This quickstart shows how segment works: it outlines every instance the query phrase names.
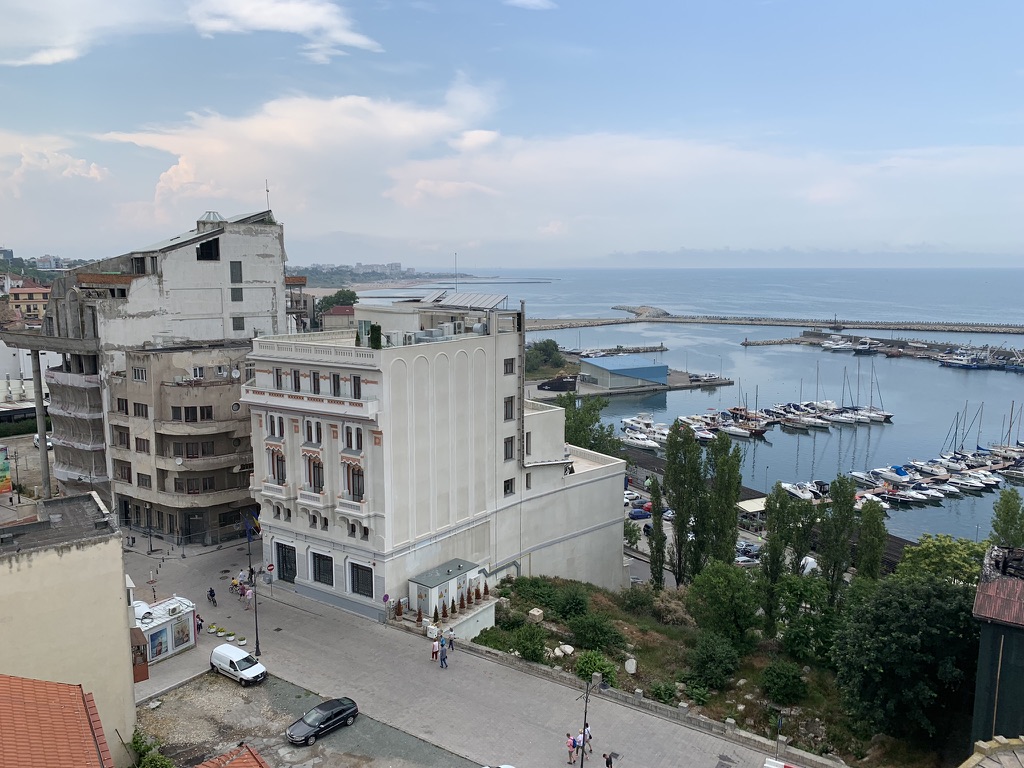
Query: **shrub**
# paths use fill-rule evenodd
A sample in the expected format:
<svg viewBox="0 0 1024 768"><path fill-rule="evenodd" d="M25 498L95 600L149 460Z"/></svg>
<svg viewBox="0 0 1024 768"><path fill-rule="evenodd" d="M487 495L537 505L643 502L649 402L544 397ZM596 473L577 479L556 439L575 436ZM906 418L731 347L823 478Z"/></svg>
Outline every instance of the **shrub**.
<svg viewBox="0 0 1024 768"><path fill-rule="evenodd" d="M485 580L483 587L483 593L485 597L490 595L490 592L489 587L487 582Z"/></svg>
<svg viewBox="0 0 1024 768"><path fill-rule="evenodd" d="M593 614L590 613L574 617L567 622L576 645L586 649L601 650L611 650L621 647L625 644L625 639L621 632L614 626L610 618L604 614Z"/></svg>
<svg viewBox="0 0 1024 768"><path fill-rule="evenodd" d="M687 686L687 694L696 704L703 706L710 700L710 693L706 686L695 683Z"/></svg>
<svg viewBox="0 0 1024 768"><path fill-rule="evenodd" d="M508 652L512 646L512 638L509 632L497 627L488 627L480 632L473 640L473 642L490 648L504 652Z"/></svg>
<svg viewBox="0 0 1024 768"><path fill-rule="evenodd" d="M460 611L466 610L466 604L465 595L461 594L460 595L458 607ZM453 603L454 605L454 600Z"/></svg>
<svg viewBox="0 0 1024 768"><path fill-rule="evenodd" d="M458 611L454 597L451 600L451 604L450 608L449 615L456 615Z"/></svg>
<svg viewBox="0 0 1024 768"><path fill-rule="evenodd" d="M713 632L705 631L698 636L695 646L689 653L688 660L692 669L694 681L711 688L722 688L731 674L737 669L739 661L738 653L726 638Z"/></svg>
<svg viewBox="0 0 1024 768"><path fill-rule="evenodd" d="M140 758L159 748L159 742L140 729L141 728L135 727L130 743L130 747Z"/></svg>
<svg viewBox="0 0 1024 768"><path fill-rule="evenodd" d="M511 609L501 604L496 607L495 621L497 626L506 631L511 631L523 626L526 622L526 618L525 614Z"/></svg>
<svg viewBox="0 0 1024 768"><path fill-rule="evenodd" d="M686 592L682 590L674 590L666 589L658 592L653 599L653 612L658 621L666 625L679 626L694 626L695 624L685 606Z"/></svg>
<svg viewBox="0 0 1024 768"><path fill-rule="evenodd" d="M433 618L432 620L435 625L439 623L440 619L440 615L437 607L435 604L435 608L433 614Z"/></svg>
<svg viewBox="0 0 1024 768"><path fill-rule="evenodd" d="M779 660L770 662L761 674L761 685L766 695L775 703L786 706L794 704L801 700L807 693L807 686L801 676L801 670L795 663Z"/></svg>
<svg viewBox="0 0 1024 768"><path fill-rule="evenodd" d="M560 616L566 620L579 615L586 614L589 609L589 594L583 586L577 583L569 583L560 590L557 609Z"/></svg>
<svg viewBox="0 0 1024 768"><path fill-rule="evenodd" d="M152 751L145 756L140 762L140 768L176 768L172 760L156 751Z"/></svg>
<svg viewBox="0 0 1024 768"><path fill-rule="evenodd" d="M650 686L649 692L652 697L664 704L670 704L674 701L676 693L675 685L671 683L661 682L657 682Z"/></svg>
<svg viewBox="0 0 1024 768"><path fill-rule="evenodd" d="M613 662L608 659L598 651L587 650L578 654L575 665L575 672L581 679L590 680L594 672L601 673L604 681L614 687L616 680L616 668Z"/></svg>
<svg viewBox="0 0 1024 768"><path fill-rule="evenodd" d="M553 584L548 580L542 577L521 577L516 579L513 586L515 594L523 600L542 608L556 609L557 605L558 592Z"/></svg>
<svg viewBox="0 0 1024 768"><path fill-rule="evenodd" d="M545 645L546 633L536 624L525 624L514 631L512 638L512 646L520 655L523 659L534 662L545 662Z"/></svg>
<svg viewBox="0 0 1024 768"><path fill-rule="evenodd" d="M649 584L634 585L620 593L620 603L625 611L638 616L650 615L653 611L655 602L655 593Z"/></svg>

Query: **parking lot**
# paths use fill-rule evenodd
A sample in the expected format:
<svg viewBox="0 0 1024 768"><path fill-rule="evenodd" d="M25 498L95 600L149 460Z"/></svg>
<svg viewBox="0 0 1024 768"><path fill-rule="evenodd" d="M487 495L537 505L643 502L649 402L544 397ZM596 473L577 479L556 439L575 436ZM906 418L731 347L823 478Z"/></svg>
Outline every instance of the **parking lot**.
<svg viewBox="0 0 1024 768"><path fill-rule="evenodd" d="M290 768L294 766L356 766L364 768L480 768L476 764L361 714L351 727L342 727L326 735L310 747L291 745L283 733L289 725L322 700L319 696L272 676L259 685L244 688L222 675L207 673L157 699L159 706L141 705L138 711L138 725L147 733L158 738L164 746L162 751L181 768L188 768L245 742L258 751L272 768ZM424 707L430 707L429 698L424 698Z"/></svg>

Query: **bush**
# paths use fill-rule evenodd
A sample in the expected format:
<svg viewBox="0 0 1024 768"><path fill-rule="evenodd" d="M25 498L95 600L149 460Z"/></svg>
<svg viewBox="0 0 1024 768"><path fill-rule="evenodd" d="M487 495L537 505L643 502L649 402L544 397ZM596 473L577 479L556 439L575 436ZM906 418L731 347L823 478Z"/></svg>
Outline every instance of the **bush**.
<svg viewBox="0 0 1024 768"><path fill-rule="evenodd" d="M578 654L575 665L575 672L581 679L589 681L595 671L602 674L604 682L614 687L616 680L616 668L613 662L608 659L598 651L587 650Z"/></svg>
<svg viewBox="0 0 1024 768"><path fill-rule="evenodd" d="M570 582L561 589L558 598L558 613L564 620L587 613L589 609L589 594L583 586L574 582Z"/></svg>
<svg viewBox="0 0 1024 768"><path fill-rule="evenodd" d="M512 637L510 633L498 627L488 627L481 631L473 640L473 642L502 652L508 652L512 647Z"/></svg>
<svg viewBox="0 0 1024 768"><path fill-rule="evenodd" d="M697 704L703 706L710 700L710 693L707 687L696 683L687 686L687 695Z"/></svg>
<svg viewBox="0 0 1024 768"><path fill-rule="evenodd" d="M656 618L663 624L675 626L694 626L694 622L686 608L685 602L686 592L681 590L662 590L654 596L653 611Z"/></svg>
<svg viewBox="0 0 1024 768"><path fill-rule="evenodd" d="M542 628L534 624L526 624L516 629L512 636L512 648L517 651L522 658L528 661L537 662L545 662L545 646L546 634Z"/></svg>
<svg viewBox="0 0 1024 768"><path fill-rule="evenodd" d="M172 760L156 751L150 751L140 762L140 768L176 768Z"/></svg>
<svg viewBox="0 0 1024 768"><path fill-rule="evenodd" d="M649 615L653 612L655 603L655 592L649 584L633 585L620 593L620 603L625 611L637 616Z"/></svg>
<svg viewBox="0 0 1024 768"><path fill-rule="evenodd" d="M511 609L502 604L496 605L495 620L496 626L507 631L512 631L522 626L526 623L526 618L525 614Z"/></svg>
<svg viewBox="0 0 1024 768"><path fill-rule="evenodd" d="M621 632L614 626L610 618L604 614L584 614L573 618L568 621L568 627L572 633L575 645L586 649L599 650L612 650L622 647L625 643L625 639Z"/></svg>
<svg viewBox="0 0 1024 768"><path fill-rule="evenodd" d="M558 592L554 585L549 580L542 577L521 577L515 580L513 588L516 596L527 603L531 603L536 607L548 608L553 610L557 608Z"/></svg>
<svg viewBox="0 0 1024 768"><path fill-rule="evenodd" d="M704 631L698 637L695 646L690 652L688 658L693 674L693 679L705 686L718 689L724 687L729 676L738 668L739 658L737 651L726 638L714 632Z"/></svg>
<svg viewBox="0 0 1024 768"><path fill-rule="evenodd" d="M670 704L674 701L676 693L675 685L671 683L658 682L651 685L649 690L650 696L664 704Z"/></svg>
<svg viewBox="0 0 1024 768"><path fill-rule="evenodd" d="M763 671L761 677L761 686L767 696L775 703L786 706L794 704L803 699L807 692L807 686L801 675L801 669L796 664L786 661L777 660L770 663Z"/></svg>

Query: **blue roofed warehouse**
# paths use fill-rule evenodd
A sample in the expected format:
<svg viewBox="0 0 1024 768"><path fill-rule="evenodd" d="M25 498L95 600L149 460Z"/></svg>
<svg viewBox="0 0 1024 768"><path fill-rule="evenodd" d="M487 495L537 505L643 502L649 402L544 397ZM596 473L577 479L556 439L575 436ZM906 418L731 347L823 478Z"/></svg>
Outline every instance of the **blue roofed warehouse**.
<svg viewBox="0 0 1024 768"><path fill-rule="evenodd" d="M657 363L651 358L636 354L612 355L611 356L580 359L581 370L580 377L585 382L607 390L625 389L649 386L668 386L668 364Z"/></svg>

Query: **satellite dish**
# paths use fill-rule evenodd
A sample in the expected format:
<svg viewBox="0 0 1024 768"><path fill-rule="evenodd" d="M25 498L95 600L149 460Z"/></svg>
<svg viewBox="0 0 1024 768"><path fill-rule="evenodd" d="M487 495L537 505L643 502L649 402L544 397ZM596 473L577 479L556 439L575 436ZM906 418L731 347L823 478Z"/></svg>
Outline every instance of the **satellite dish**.
<svg viewBox="0 0 1024 768"><path fill-rule="evenodd" d="M183 460L181 457L177 457L176 459L175 457L175 464L179 466L183 465Z"/></svg>
<svg viewBox="0 0 1024 768"><path fill-rule="evenodd" d="M236 402L231 405L231 408L232 412L237 412L239 411L241 407L240 403Z"/></svg>
<svg viewBox="0 0 1024 768"><path fill-rule="evenodd" d="M231 372L231 377L234 379L239 379L240 377L240 373L238 369L233 369Z"/></svg>

